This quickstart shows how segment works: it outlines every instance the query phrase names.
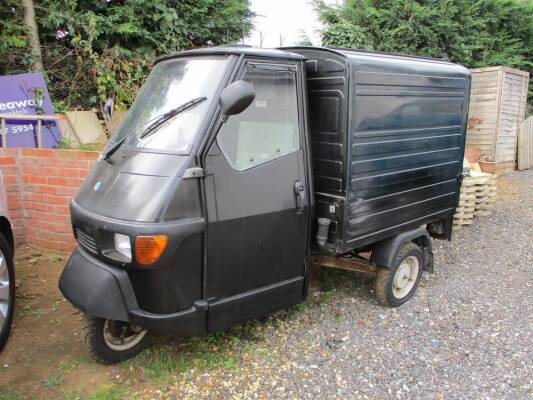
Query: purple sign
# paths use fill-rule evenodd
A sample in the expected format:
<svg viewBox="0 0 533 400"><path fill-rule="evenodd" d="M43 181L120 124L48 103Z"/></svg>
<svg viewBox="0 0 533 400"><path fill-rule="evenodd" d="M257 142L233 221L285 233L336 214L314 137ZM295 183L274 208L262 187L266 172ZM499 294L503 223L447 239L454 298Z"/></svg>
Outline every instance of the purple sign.
<svg viewBox="0 0 533 400"><path fill-rule="evenodd" d="M54 114L53 108L44 78L41 73L26 73L23 74L0 76L0 114ZM37 147L37 120L20 120L6 119L7 137L7 147ZM61 134L55 122L42 120L42 147L49 148L55 147L61 140Z"/></svg>

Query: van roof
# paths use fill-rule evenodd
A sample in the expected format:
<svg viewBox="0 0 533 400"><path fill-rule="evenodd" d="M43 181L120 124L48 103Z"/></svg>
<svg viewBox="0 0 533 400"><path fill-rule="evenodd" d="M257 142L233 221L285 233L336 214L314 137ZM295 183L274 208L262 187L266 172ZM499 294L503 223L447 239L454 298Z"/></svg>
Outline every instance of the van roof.
<svg viewBox="0 0 533 400"><path fill-rule="evenodd" d="M272 49L258 48L242 45L233 45L229 46L207 47L184 51L177 53L162 56L156 59L154 64L161 61L184 56L197 55L240 55L242 54L250 56L259 57L284 59L295 60L302 60L306 58L304 56L280 49Z"/></svg>
<svg viewBox="0 0 533 400"><path fill-rule="evenodd" d="M184 51L162 56L156 59L155 63L165 60L188 55L238 55L242 54L257 57L274 58L296 60L306 59L303 55L297 54L292 50L312 50L325 51L347 56L366 56L382 58L384 57L400 59L410 59L422 61L449 64L453 64L451 61L444 59L395 53L390 53L375 51L337 47L303 46L294 46L282 47L274 49L260 48L253 47L246 45L232 44L234 45L211 47L206 47Z"/></svg>
<svg viewBox="0 0 533 400"><path fill-rule="evenodd" d="M327 51L346 56L372 56L381 58L384 57L410 59L425 61L430 61L439 63L454 64L450 61L443 58L437 58L426 56L410 55L398 53L391 53L378 51L358 49L330 46L323 47L319 46L288 46L279 48L286 51L299 50L312 50Z"/></svg>

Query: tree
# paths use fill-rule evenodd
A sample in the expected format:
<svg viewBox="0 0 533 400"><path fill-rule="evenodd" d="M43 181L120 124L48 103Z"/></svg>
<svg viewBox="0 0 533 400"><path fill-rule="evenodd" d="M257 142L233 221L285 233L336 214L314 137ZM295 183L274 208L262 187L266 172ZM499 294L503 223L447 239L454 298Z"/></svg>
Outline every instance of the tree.
<svg viewBox="0 0 533 400"><path fill-rule="evenodd" d="M299 30L299 41L295 44L298 46L312 46L313 44L311 40L307 34L304 30Z"/></svg>
<svg viewBox="0 0 533 400"><path fill-rule="evenodd" d="M68 108L75 106L88 107L105 100L106 96L113 94L118 107L127 107L133 100L148 71L153 59L162 54L203 46L217 45L239 40L252 29L252 15L247 0L167 0L41 0L39 19L46 68L55 98L63 100Z"/></svg>
<svg viewBox="0 0 533 400"><path fill-rule="evenodd" d="M85 109L100 105L108 95L114 95L116 106L126 108L133 100L139 87L143 82L155 57L167 53L203 46L212 46L238 41L251 30L253 16L247 0L24 0L1 0L0 5L0 74L26 72L31 69L31 63L39 61L38 51L42 51L42 61L49 88L57 110L78 108ZM34 7L36 12L36 18L26 14L28 24L24 24L24 11L31 11Z"/></svg>
<svg viewBox="0 0 533 400"><path fill-rule="evenodd" d="M321 2L316 3L321 21L326 25L323 34L323 44L329 45L435 57L446 57L469 68L500 65L505 65L533 72L533 1L529 0L346 0L343 6L328 6ZM533 83L530 87L529 99L533 101Z"/></svg>
<svg viewBox="0 0 533 400"><path fill-rule="evenodd" d="M32 59L33 70L41 72L43 71L43 67L41 51L37 24L35 18L35 13L33 0L21 0L24 8L24 21L27 28L28 39L29 47L31 51Z"/></svg>
<svg viewBox="0 0 533 400"><path fill-rule="evenodd" d="M23 8L19 1L15 0L2 0L0 3L0 75L16 73L27 72L31 60L27 53L28 44L26 27L23 20Z"/></svg>

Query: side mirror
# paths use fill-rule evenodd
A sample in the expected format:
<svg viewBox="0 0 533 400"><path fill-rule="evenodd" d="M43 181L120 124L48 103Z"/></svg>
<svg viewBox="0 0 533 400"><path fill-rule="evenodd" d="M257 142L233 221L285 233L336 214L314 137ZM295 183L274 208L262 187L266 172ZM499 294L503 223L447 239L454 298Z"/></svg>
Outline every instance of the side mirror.
<svg viewBox="0 0 533 400"><path fill-rule="evenodd" d="M224 121L227 120L228 116L238 114L244 111L252 103L255 98L255 90L252 85L242 80L240 80L232 83L223 90L221 94L219 103L223 116Z"/></svg>

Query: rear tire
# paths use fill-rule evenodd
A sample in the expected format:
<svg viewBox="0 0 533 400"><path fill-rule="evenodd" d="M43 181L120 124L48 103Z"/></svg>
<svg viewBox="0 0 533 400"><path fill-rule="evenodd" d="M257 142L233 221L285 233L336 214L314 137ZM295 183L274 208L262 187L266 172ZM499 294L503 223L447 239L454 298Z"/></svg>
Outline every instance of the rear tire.
<svg viewBox="0 0 533 400"><path fill-rule="evenodd" d="M13 252L4 236L0 232L0 353L7 342L10 331L14 313L15 301L15 276L13 260L12 256Z"/></svg>
<svg viewBox="0 0 533 400"><path fill-rule="evenodd" d="M377 277L375 284L375 291L376 297L380 304L390 307L397 307L406 302L413 296L419 284L423 270L423 255L421 250L414 242L407 242L400 247L397 253L392 268L378 268Z"/></svg>
<svg viewBox="0 0 533 400"><path fill-rule="evenodd" d="M126 322L112 320L93 317L88 317L85 329L87 330L86 341L88 343L92 357L96 360L104 364L114 364L135 356L143 350L149 345L150 338L149 332L139 327Z"/></svg>

